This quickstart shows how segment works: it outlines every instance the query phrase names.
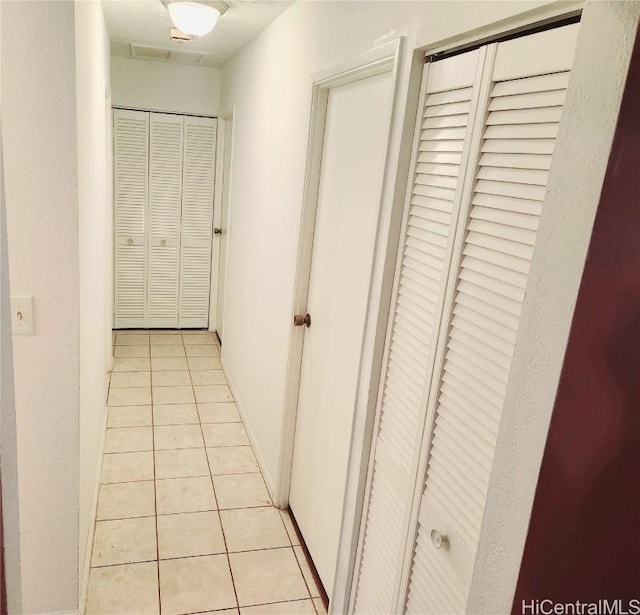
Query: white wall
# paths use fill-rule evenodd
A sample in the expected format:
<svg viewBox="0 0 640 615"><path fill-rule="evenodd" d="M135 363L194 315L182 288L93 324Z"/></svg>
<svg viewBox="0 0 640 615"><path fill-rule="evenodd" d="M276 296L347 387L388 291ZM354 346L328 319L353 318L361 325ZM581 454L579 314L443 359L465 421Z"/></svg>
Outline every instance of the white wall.
<svg viewBox="0 0 640 615"><path fill-rule="evenodd" d="M112 105L140 109L192 114L215 115L219 112L221 71L217 68L113 56L111 59Z"/></svg>
<svg viewBox="0 0 640 615"><path fill-rule="evenodd" d="M79 486L79 558L81 583L86 582L90 553L87 547L92 538L106 419L107 372L110 368L112 307L111 303L112 181L109 173L111 148L111 111L107 104L110 91L109 42L101 1L95 0L75 3L76 80L79 222L79 319L80 381L79 453L80 463Z"/></svg>
<svg viewBox="0 0 640 615"><path fill-rule="evenodd" d="M35 335L14 336L15 395L20 499L19 503L23 602L20 614L46 613L77 609L78 600L78 297L78 213L74 54L74 8L72 2L1 2L2 113L5 153L6 204L11 294L35 296Z"/></svg>
<svg viewBox="0 0 640 615"><path fill-rule="evenodd" d="M409 60L415 47L443 39L545 4L540 2L395 2L328 1L324 2L297 2L276 19L260 36L223 67L223 108L235 107L226 303L224 362L252 431L270 488L277 474L294 280L310 110L311 74L373 47L381 39L403 35L407 36L400 73L399 92L405 96L409 77Z"/></svg>
<svg viewBox="0 0 640 615"><path fill-rule="evenodd" d="M234 131L223 362L254 441L271 490L277 477L295 267L306 154L312 73L357 54L392 36L407 36L400 72L400 110L407 93L410 54L416 49L451 40L509 29L521 19L550 9L547 2L296 2L223 68L223 108L234 108ZM471 598L472 612L509 612L541 458L575 300L615 124L638 11L639 3L589 2L586 9L584 33L580 34L567 105L574 119L564 124L558 146L565 164L556 164L550 199L542 219L531 280L496 457L496 472L491 488ZM600 22L608 35L599 34Z"/></svg>

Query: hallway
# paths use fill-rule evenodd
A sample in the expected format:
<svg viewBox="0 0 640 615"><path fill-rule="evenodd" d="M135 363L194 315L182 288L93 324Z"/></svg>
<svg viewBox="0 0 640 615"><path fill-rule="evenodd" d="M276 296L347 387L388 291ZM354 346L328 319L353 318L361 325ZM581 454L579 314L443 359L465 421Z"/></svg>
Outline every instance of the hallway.
<svg viewBox="0 0 640 615"><path fill-rule="evenodd" d="M322 614L326 612L296 533L286 513L274 509L220 364L220 347L212 334L202 331L127 331L114 333L114 364L108 400L108 422L88 592L87 615L227 613L256 614Z"/></svg>

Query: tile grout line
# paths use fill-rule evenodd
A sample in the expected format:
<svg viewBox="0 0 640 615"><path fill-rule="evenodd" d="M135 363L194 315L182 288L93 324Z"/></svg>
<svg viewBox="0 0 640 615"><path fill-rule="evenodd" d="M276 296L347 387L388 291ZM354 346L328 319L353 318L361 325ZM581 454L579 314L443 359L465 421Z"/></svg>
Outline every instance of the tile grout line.
<svg viewBox="0 0 640 615"><path fill-rule="evenodd" d="M196 403L196 410L198 415L199 423L205 454L207 465L217 511L218 518L225 548L225 554L232 584L236 605L236 609L239 614L240 608L236 585L231 565L227 540L222 520L218 498L216 491L208 455L206 451L207 448L199 410ZM191 369L189 369L189 375L191 382L193 395L195 401L195 389L193 385L193 379L191 373Z"/></svg>
<svg viewBox="0 0 640 615"><path fill-rule="evenodd" d="M149 363L151 406L151 420L153 471L154 508L155 531L156 537L156 566L158 589L158 609L159 615L162 615L161 582L160 575L159 533L158 527L157 483L156 460L155 431L154 409L153 390L153 372L151 364L151 335L149 335Z"/></svg>

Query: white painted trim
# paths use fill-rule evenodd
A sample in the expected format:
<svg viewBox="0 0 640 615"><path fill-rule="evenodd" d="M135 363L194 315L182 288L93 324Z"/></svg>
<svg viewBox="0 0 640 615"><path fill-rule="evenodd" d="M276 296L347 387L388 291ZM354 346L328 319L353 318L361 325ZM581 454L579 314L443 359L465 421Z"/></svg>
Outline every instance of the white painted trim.
<svg viewBox="0 0 640 615"><path fill-rule="evenodd" d="M84 613L86 605L88 587L94 537L96 524L97 510L103 461L108 417L108 413L107 400L105 399L102 435L100 446L99 461L97 469L97 474L95 482L95 488L92 506L92 522L89 527L89 533L87 539L84 563L80 561L80 569L82 573L80 580L80 585L79 602L80 610L72 613ZM109 386L106 388L108 396Z"/></svg>
<svg viewBox="0 0 640 615"><path fill-rule="evenodd" d="M235 106L225 110L224 119L218 120L224 122L224 138L222 146L222 163L220 189L221 201L220 213L221 217L220 225L223 235L226 234L226 238L224 250L224 258L222 260L223 252L221 247L219 254L219 275L218 292L215 305L219 306L220 300L220 291L221 285L226 293L228 266L228 259L232 225L231 195L232 191L233 165L232 165L235 124L234 120L235 112ZM223 308L222 321L222 330L224 331L227 312ZM217 319L214 323L221 344L224 333L217 331ZM222 227L222 214L226 209L226 227ZM230 146L228 150L229 156L227 160L227 140ZM224 269L220 266L224 261ZM224 291L222 300L224 303ZM227 176L225 183L225 172ZM228 129L231 123L231 130Z"/></svg>
<svg viewBox="0 0 640 615"><path fill-rule="evenodd" d="M80 615L85 611L79 610L70 610L68 611L47 612L38 614L39 615Z"/></svg>
<svg viewBox="0 0 640 615"><path fill-rule="evenodd" d="M238 395L238 391L234 384L223 357L221 357L221 366L227 380L228 385L232 393L237 408L245 428L247 435L252 446L265 483L270 496L275 503L274 495L275 491L275 485L271 475L268 470L268 467L263 458L255 436L251 428L251 424L248 419L241 400Z"/></svg>
<svg viewBox="0 0 640 615"><path fill-rule="evenodd" d="M216 121L216 143L213 210L213 216L211 234L212 240L211 249L209 307L208 330L214 332L217 316L217 302L219 273L220 235L215 235L213 229L220 226L222 199L223 173L223 163L225 122L218 119Z"/></svg>

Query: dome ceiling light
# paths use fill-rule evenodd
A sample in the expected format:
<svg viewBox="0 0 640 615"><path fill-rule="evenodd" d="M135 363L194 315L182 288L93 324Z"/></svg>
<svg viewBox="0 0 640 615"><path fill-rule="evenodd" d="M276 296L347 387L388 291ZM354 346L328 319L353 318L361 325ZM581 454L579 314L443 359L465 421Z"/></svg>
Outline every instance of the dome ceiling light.
<svg viewBox="0 0 640 615"><path fill-rule="evenodd" d="M228 9L228 4L222 0L162 0L163 4L167 7L172 21L176 28L187 34L197 36L203 36L209 33L215 26L219 17Z"/></svg>

